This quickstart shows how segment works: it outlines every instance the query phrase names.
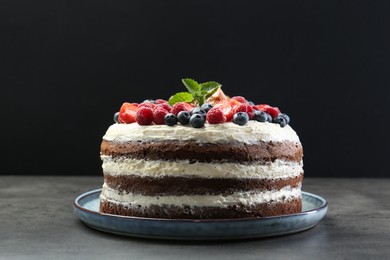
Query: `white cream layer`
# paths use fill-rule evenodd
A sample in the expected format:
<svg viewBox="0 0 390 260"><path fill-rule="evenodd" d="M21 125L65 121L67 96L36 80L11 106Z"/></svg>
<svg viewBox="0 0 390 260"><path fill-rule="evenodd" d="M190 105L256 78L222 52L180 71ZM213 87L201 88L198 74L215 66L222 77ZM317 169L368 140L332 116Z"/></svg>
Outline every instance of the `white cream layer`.
<svg viewBox="0 0 390 260"><path fill-rule="evenodd" d="M154 125L142 126L136 123L128 124L114 124L110 126L103 138L104 140L117 142L136 141L168 140L195 141L201 143L216 143L239 142L250 144L255 144L261 141L266 142L277 142L284 141L299 142L299 138L294 130L288 125L283 128L274 123L262 123L255 121L249 121L244 127L230 122L221 124L210 124L206 123L204 128L195 128L188 126L176 125L171 127L164 125Z"/></svg>
<svg viewBox="0 0 390 260"><path fill-rule="evenodd" d="M239 192L224 196L222 195L195 195L173 196L149 196L137 195L130 193L121 193L108 187L104 183L100 198L101 200L105 200L114 203L127 207L149 207L152 205L157 205L159 206L164 205L183 206L185 205L202 207L206 206L213 207L226 207L233 205L241 204L247 206L255 205L261 203L281 202L288 201L294 198L301 198L301 185L295 188L288 186L276 191L265 191L257 193L249 192Z"/></svg>
<svg viewBox="0 0 390 260"><path fill-rule="evenodd" d="M262 163L256 162L248 164L228 163L200 163L202 162L191 163L187 160L177 161L147 160L139 159L131 159L124 157L114 159L110 156L101 155L102 162L103 173L114 176L133 175L144 177L151 177L155 178L164 177L188 177L211 178L262 178L266 179L273 178L292 178L300 175L303 171L302 162L299 163L290 161L276 160L274 162Z"/></svg>

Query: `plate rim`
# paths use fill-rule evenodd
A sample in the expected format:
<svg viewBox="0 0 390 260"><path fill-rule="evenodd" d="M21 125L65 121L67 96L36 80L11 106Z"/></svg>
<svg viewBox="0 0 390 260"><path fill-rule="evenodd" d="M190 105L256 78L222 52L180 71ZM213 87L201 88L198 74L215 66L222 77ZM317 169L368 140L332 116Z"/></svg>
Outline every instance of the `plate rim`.
<svg viewBox="0 0 390 260"><path fill-rule="evenodd" d="M155 218L151 218L130 216L126 216L104 213L99 212L88 209L80 205L80 201L91 195L96 193L101 192L102 188L98 188L81 194L76 197L73 202L73 208L91 214L107 217L116 218L123 220L153 221L160 222L185 222L192 223L215 222L223 222L256 221L266 220L278 218L280 219L295 216L301 216L305 215L314 214L328 207L328 202L322 197L313 193L302 191L302 195L313 197L321 201L321 205L313 209L304 211L298 213L265 217L236 218L228 219L177 219Z"/></svg>

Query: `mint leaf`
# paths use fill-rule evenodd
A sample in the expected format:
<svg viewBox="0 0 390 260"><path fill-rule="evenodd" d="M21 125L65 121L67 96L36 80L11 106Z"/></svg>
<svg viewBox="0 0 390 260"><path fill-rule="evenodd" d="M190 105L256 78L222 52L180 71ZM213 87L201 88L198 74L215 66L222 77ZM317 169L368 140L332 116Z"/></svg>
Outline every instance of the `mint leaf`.
<svg viewBox="0 0 390 260"><path fill-rule="evenodd" d="M180 92L170 97L168 101L169 105L173 106L175 103L182 102L192 102L194 100L194 96L191 93L187 92Z"/></svg>
<svg viewBox="0 0 390 260"><path fill-rule="evenodd" d="M182 79L183 84L185 85L187 89L191 94L195 96L201 89L201 85L200 87L199 83L192 79L188 78L184 79Z"/></svg>
<svg viewBox="0 0 390 260"><path fill-rule="evenodd" d="M201 83L200 86L201 86L201 90L207 92L212 91L221 86L221 84L217 82L213 81L211 81L209 82Z"/></svg>

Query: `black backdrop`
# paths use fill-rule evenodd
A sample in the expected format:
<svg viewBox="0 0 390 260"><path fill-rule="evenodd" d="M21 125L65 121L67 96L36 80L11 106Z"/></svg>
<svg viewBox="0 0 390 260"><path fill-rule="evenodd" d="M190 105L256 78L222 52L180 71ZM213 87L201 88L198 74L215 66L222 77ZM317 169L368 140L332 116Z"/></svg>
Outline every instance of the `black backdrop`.
<svg viewBox="0 0 390 260"><path fill-rule="evenodd" d="M0 83L2 90L0 106L2 140L0 169L2 174L32 174L101 175L99 152L101 137L112 122L112 116L124 101L141 101L147 98L168 98L172 93L183 90L180 79L184 77L192 77L200 81L216 80L222 83L224 91L230 95L242 95L255 102L276 105L292 117L291 125L298 133L304 146L305 176L354 177L389 177L388 163L390 95L389 66L389 5L382 1L290 1L205 0L71 1L53 1L1 0L0 5Z"/></svg>

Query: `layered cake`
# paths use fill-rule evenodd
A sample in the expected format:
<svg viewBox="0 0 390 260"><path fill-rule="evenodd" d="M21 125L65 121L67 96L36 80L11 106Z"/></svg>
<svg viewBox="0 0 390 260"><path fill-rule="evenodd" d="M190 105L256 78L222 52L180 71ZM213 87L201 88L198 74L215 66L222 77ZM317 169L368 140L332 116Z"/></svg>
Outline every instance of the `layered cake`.
<svg viewBox="0 0 390 260"><path fill-rule="evenodd" d="M100 198L100 212L111 214L140 217L178 219L219 219L275 216L300 212L302 207L301 186L303 177L302 158L302 147L298 136L289 125L290 118L277 108L264 104L256 105L242 97L230 98L224 95L219 84L213 81L201 84L188 79L183 81L189 91L176 94L168 100L147 100L141 103L124 103L115 117L116 123L110 126L103 138L101 146L101 154L104 182ZM195 90L204 95L196 95Z"/></svg>

